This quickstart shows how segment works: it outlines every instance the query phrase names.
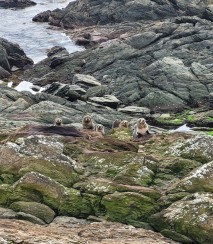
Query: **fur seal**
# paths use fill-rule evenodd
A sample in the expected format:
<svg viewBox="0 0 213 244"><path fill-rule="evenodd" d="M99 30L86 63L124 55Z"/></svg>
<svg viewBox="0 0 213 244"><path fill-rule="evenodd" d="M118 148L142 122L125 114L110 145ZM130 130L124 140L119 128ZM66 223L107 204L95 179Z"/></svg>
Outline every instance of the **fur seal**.
<svg viewBox="0 0 213 244"><path fill-rule="evenodd" d="M112 123L112 129L119 127L119 125L121 122L121 120L117 119Z"/></svg>
<svg viewBox="0 0 213 244"><path fill-rule="evenodd" d="M100 132L104 135L105 135L105 133L104 126L101 124L96 124L95 127L95 131Z"/></svg>
<svg viewBox="0 0 213 244"><path fill-rule="evenodd" d="M56 118L55 121L54 125L57 126L62 126L63 124L62 119L60 118Z"/></svg>
<svg viewBox="0 0 213 244"><path fill-rule="evenodd" d="M95 126L92 120L91 116L87 115L83 117L82 121L83 129L87 129L94 130L95 128Z"/></svg>
<svg viewBox="0 0 213 244"><path fill-rule="evenodd" d="M119 125L119 128L128 128L129 126L129 122L126 120L122 120Z"/></svg>
<svg viewBox="0 0 213 244"><path fill-rule="evenodd" d="M133 138L136 139L134 138L139 138L144 135L146 134L150 134L149 129L149 127L144 118L139 118L137 122L134 126L133 131Z"/></svg>

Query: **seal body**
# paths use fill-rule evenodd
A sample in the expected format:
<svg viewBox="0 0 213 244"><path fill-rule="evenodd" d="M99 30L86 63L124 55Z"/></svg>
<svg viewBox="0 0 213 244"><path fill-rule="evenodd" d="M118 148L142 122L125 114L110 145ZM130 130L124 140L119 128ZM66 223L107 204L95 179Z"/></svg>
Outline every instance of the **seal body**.
<svg viewBox="0 0 213 244"><path fill-rule="evenodd" d="M95 128L95 126L92 120L91 116L87 115L83 117L82 122L83 129L87 129L94 130Z"/></svg>
<svg viewBox="0 0 213 244"><path fill-rule="evenodd" d="M54 124L56 126L62 126L63 124L62 119L60 118L56 118Z"/></svg>
<svg viewBox="0 0 213 244"><path fill-rule="evenodd" d="M119 125L119 128L128 128L129 126L129 122L126 120L122 120Z"/></svg>
<svg viewBox="0 0 213 244"><path fill-rule="evenodd" d="M95 131L101 132L104 136L105 134L105 130L103 125L101 124L96 124L95 127Z"/></svg>
<svg viewBox="0 0 213 244"><path fill-rule="evenodd" d="M149 129L149 127L144 118L140 118L134 126L133 129L133 138L139 138L144 135L149 134L150 134Z"/></svg>

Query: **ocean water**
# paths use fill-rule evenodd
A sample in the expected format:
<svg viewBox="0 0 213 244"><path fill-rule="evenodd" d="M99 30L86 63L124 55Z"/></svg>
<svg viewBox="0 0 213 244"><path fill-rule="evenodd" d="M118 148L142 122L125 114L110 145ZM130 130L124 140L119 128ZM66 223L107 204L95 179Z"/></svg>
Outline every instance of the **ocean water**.
<svg viewBox="0 0 213 244"><path fill-rule="evenodd" d="M34 0L37 4L37 5L23 9L6 9L0 8L0 36L12 42L19 44L23 49L27 55L29 57L33 59L35 63L45 58L48 50L52 47L57 45L65 47L70 53L83 50L83 48L76 45L63 31L58 28L53 27L48 25L48 23L41 23L33 22L32 19L37 13L48 10L52 10L58 8L62 8L66 7L68 3L73 0Z"/></svg>

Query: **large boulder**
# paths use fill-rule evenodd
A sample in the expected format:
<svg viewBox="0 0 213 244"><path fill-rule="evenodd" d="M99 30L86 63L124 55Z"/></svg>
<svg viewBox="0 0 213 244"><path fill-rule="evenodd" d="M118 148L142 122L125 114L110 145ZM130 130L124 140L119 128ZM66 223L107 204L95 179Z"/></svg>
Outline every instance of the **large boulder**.
<svg viewBox="0 0 213 244"><path fill-rule="evenodd" d="M157 1L132 1L128 0L122 1L112 1L108 0L103 3L101 0L91 1L86 0L82 1L78 0L78 1L70 3L65 9L61 10L57 9L51 12L49 19L50 24L61 26L68 28L75 28L76 26L89 25L103 24L127 21L150 20L156 20L164 18L172 17L180 15L197 15L202 16L206 10L208 6L205 1L200 1L199 3L195 0L189 2L184 0L176 2L177 1L167 1L163 0ZM39 21L43 19L38 16L33 21ZM43 13L40 14L43 16Z"/></svg>
<svg viewBox="0 0 213 244"><path fill-rule="evenodd" d="M18 44L14 44L10 42L3 38L0 38L0 78L5 78L9 76L8 72L11 72L12 67L15 66L22 69L26 66L28 65L32 65L33 63L33 61L29 58L28 58L24 52L20 47Z"/></svg>
<svg viewBox="0 0 213 244"><path fill-rule="evenodd" d="M29 0L0 0L0 7L5 8L23 8L35 5L37 4L33 1Z"/></svg>
<svg viewBox="0 0 213 244"><path fill-rule="evenodd" d="M167 208L156 214L151 217L150 220L151 223L154 228L169 237L177 241L180 241L184 243L205 243L209 244L213 242L213 231L212 233L213 225L212 213L213 203L213 197L212 193L195 193L180 200L174 203ZM187 242L185 240L186 235L189 238Z"/></svg>

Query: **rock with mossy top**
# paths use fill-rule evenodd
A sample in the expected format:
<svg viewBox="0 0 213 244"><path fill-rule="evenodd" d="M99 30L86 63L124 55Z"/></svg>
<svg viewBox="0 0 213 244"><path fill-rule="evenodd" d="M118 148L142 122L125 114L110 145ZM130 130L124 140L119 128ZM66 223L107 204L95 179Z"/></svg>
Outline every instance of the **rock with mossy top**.
<svg viewBox="0 0 213 244"><path fill-rule="evenodd" d="M128 192L121 193L115 192L115 193L104 196L101 203L105 206L106 210L106 215L107 219L124 223L129 223L132 221L138 221L146 222L149 216L154 213L158 211L159 208L155 200L151 199L151 198L138 193Z"/></svg>
<svg viewBox="0 0 213 244"><path fill-rule="evenodd" d="M213 241L213 221L212 217L213 201L213 193L196 193L188 196L174 203L167 208L158 213L153 215L149 220L152 226L157 230L163 233L166 231L168 237L168 229L180 235L178 237L182 235L186 236L193 241L190 243L200 243L211 244ZM175 234L174 236L170 235L175 240ZM185 243L184 241L179 239L179 241L182 241Z"/></svg>
<svg viewBox="0 0 213 244"><path fill-rule="evenodd" d="M176 156L180 156L184 158L194 159L195 160L204 163L208 162L212 160L213 160L213 149L212 151L213 145L213 137L209 136L199 135L197 135L185 141L181 140L179 140L172 144L169 149L168 152L169 153Z"/></svg>

